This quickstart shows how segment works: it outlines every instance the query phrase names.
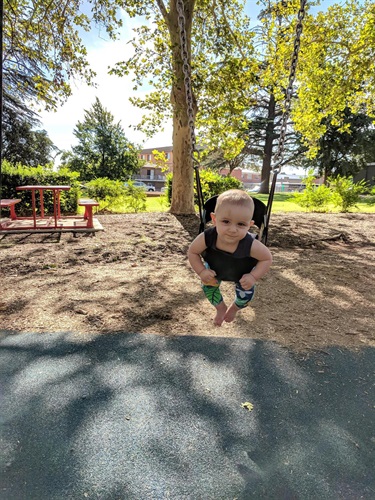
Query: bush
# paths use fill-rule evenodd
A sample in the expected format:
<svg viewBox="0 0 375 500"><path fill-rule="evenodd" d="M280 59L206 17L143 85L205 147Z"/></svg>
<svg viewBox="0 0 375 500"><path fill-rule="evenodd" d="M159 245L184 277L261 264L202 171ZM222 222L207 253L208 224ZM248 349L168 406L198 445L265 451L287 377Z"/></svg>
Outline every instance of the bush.
<svg viewBox="0 0 375 500"><path fill-rule="evenodd" d="M202 190L203 198L204 202L213 196L218 195L227 190L232 189L241 189L243 186L242 182L234 177L230 176L225 177L211 170L208 169L200 171L200 179ZM196 191L196 183L195 185L195 202L197 205L198 201Z"/></svg>
<svg viewBox="0 0 375 500"><path fill-rule="evenodd" d="M135 187L131 181L128 181L127 187L124 187L125 191L125 205L128 210L135 213L147 210L146 209L146 202L147 196L145 191L140 187Z"/></svg>
<svg viewBox="0 0 375 500"><path fill-rule="evenodd" d="M20 216L30 216L32 212L31 192L25 191L17 191L15 187L23 185L67 185L71 186L71 190L61 192L61 209L63 213L76 213L77 205L77 200L80 195L80 191L79 174L63 168L57 172L53 171L52 165L33 167L26 166L19 164L14 165L3 159L2 166L2 198L17 198L21 199L21 203L17 205L17 211ZM44 207L46 213L53 213L53 196L52 192L45 191L44 196Z"/></svg>
<svg viewBox="0 0 375 500"><path fill-rule="evenodd" d="M360 195L368 190L368 185L363 179L355 184L352 177L348 178L338 175L337 177L328 179L329 184L332 191L332 200L335 206L339 207L341 212L348 212L350 208L356 206L360 199Z"/></svg>
<svg viewBox="0 0 375 500"><path fill-rule="evenodd" d="M166 176L166 191L165 196L167 204L170 206L171 202L172 192L172 183L173 175L172 173L168 173Z"/></svg>
<svg viewBox="0 0 375 500"><path fill-rule="evenodd" d="M125 203L126 195L126 189L122 181L115 180L111 180L107 178L98 178L88 182L85 186L85 195L90 198L92 198L99 202L99 210L108 210L110 206L113 209L119 208Z"/></svg>
<svg viewBox="0 0 375 500"><path fill-rule="evenodd" d="M323 185L317 186L314 184L315 176L312 170L310 170L307 177L303 181L306 187L302 193L295 193L293 196L295 202L299 205L305 208L310 211L321 212L328 212L328 206L331 200L332 195L331 191L328 186Z"/></svg>
<svg viewBox="0 0 375 500"><path fill-rule="evenodd" d="M231 176L225 177L209 169L200 170L199 174L203 197L204 202L211 197L220 194L225 191L231 189L242 189L243 185L241 181ZM171 201L172 191L172 184L173 174L167 174L167 198L170 205ZM197 206L198 203L198 199L196 181L196 177L194 177L194 186L195 190L194 195L194 201Z"/></svg>

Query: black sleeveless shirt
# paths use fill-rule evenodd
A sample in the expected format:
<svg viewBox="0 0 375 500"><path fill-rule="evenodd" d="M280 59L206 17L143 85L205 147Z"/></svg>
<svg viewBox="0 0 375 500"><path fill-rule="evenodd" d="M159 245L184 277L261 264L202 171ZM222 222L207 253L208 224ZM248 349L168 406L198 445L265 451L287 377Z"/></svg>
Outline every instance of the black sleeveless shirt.
<svg viewBox="0 0 375 500"><path fill-rule="evenodd" d="M216 248L217 236L216 226L204 230L205 243L207 247L202 254L203 258L207 263L216 273L216 278L222 281L231 281L238 282L244 274L249 273L256 265L258 261L250 256L251 247L256 236L255 234L247 233L245 237L239 241L237 248L233 254Z"/></svg>

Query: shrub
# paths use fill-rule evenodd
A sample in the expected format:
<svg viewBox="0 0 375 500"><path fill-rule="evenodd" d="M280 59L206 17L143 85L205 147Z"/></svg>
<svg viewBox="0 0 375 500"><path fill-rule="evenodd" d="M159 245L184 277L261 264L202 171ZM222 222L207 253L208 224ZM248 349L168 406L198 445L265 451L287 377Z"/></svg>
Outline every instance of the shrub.
<svg viewBox="0 0 375 500"><path fill-rule="evenodd" d="M170 206L171 202L172 192L172 183L173 175L172 173L168 173L166 176L166 190L165 197L168 205Z"/></svg>
<svg viewBox="0 0 375 500"><path fill-rule="evenodd" d="M225 191L229 189L241 189L243 186L242 182L234 177L230 176L225 177L211 170L208 169L200 171L200 180L202 189L203 199L205 201L213 196L218 195ZM196 184L195 186L195 202L197 205L198 201L196 191Z"/></svg>
<svg viewBox="0 0 375 500"><path fill-rule="evenodd" d="M332 200L335 206L339 207L341 212L348 212L350 208L356 206L360 199L360 195L368 190L368 186L364 179L354 184L353 178L349 177L344 177L339 175L334 178L330 177L328 180L330 187L332 191Z"/></svg>
<svg viewBox="0 0 375 500"><path fill-rule="evenodd" d="M17 191L15 187L23 185L71 185L71 190L61 192L61 209L63 213L76 213L77 205L77 200L80 194L79 174L63 168L58 171L53 171L52 165L33 167L26 166L19 164L14 165L3 159L2 166L2 198L17 198L21 199L21 203L17 207L17 211L20 216L30 216L32 211L31 192L27 191ZM46 213L53 213L53 193L45 191L44 196L44 207Z"/></svg>
<svg viewBox="0 0 375 500"><path fill-rule="evenodd" d="M310 211L321 212L327 212L329 203L330 203L332 194L330 188L324 185L317 186L314 184L315 176L312 170L309 170L307 177L303 180L306 187L302 193L295 193L293 196L295 202L299 205L305 208Z"/></svg>
<svg viewBox="0 0 375 500"><path fill-rule="evenodd" d="M225 177L209 169L206 169L199 172L201 186L204 201L215 195L217 195L229 189L239 189L243 188L242 182L231 176ZM169 206L171 202L173 173L167 174L166 185L167 190L166 195ZM194 201L197 206L198 203L198 198L196 184L196 177L194 177L194 186L195 190L194 195Z"/></svg>
<svg viewBox="0 0 375 500"><path fill-rule="evenodd" d="M125 205L128 210L135 213L147 210L146 209L146 202L147 196L145 191L140 187L135 187L131 181L128 181L127 187L124 187L125 191Z"/></svg>
<svg viewBox="0 0 375 500"><path fill-rule="evenodd" d="M92 198L99 202L99 210L108 210L110 206L112 210L120 207L124 204L126 191L122 181L109 179L104 177L105 178L98 178L90 181L84 186L85 192L85 196Z"/></svg>

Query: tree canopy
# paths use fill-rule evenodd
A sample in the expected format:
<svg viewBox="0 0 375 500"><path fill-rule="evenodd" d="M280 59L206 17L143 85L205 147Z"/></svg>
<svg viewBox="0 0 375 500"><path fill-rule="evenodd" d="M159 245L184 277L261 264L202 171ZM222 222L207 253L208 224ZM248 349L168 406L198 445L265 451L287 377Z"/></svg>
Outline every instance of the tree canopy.
<svg viewBox="0 0 375 500"><path fill-rule="evenodd" d="M244 4L240 1L208 3L201 1L183 0L187 30L188 61L191 67L191 82L194 99L194 115L199 133L205 139L204 144L212 143L223 152L226 159L234 158L244 148L248 131L251 126L251 109L265 90L275 100L276 106L282 107L285 96L295 33L296 15L300 5L299 1L262 1L263 9L259 17L259 31L251 29L243 8ZM302 40L292 117L296 131L303 135L305 145L310 148L311 155L316 154L319 137L323 135L329 123L343 126L342 113L346 107L355 109L359 104L367 106L366 113L371 115L374 101L374 75L373 66L375 45L374 4L369 1L348 0L341 5L334 5L326 11L314 15L307 12ZM189 202L180 195L180 188L192 191L191 162L187 161L189 150L186 145L189 141L184 90L184 79L177 24L175 2L150 1L142 3L143 11L152 22L137 29L134 57L119 64L114 71L121 75L135 71L135 82L138 87L144 78L157 89L144 100L132 101L155 114L140 125L149 131L159 125L166 109L171 110L174 120L174 149L176 153L175 200L172 199L172 210L190 210ZM277 138L278 124L275 115L272 135ZM172 89L171 104L167 105L168 89ZM133 0L134 14L141 4ZM271 121L266 116L266 128ZM274 153L271 146L267 154Z"/></svg>
<svg viewBox="0 0 375 500"><path fill-rule="evenodd" d="M2 157L13 164L20 163L27 166L35 167L39 165L45 165L53 161L53 155L57 150L50 138L45 130L34 130L33 127L38 125L38 121L34 120L30 124L30 119L25 119L24 115L17 112L5 105L3 109L2 138Z"/></svg>
<svg viewBox="0 0 375 500"><path fill-rule="evenodd" d="M139 170L138 150L135 145L128 141L120 123L115 123L112 113L105 109L97 97L95 102L90 110L84 110L84 120L77 123L74 134L78 140L78 145L73 147L71 152L63 156L63 164L71 170L79 172L82 180L87 181L101 177L105 177L114 180L126 180Z"/></svg>
<svg viewBox="0 0 375 500"><path fill-rule="evenodd" d="M350 123L344 118L347 109L375 118L375 73L374 69L375 53L375 4L371 1L346 0L346 2L330 6L326 12L320 12L315 16L307 16L301 48L301 52L298 82L298 96L292 114L296 128L300 131L310 148L310 156L316 154L319 140L329 125L338 126L341 132L350 130Z"/></svg>
<svg viewBox="0 0 375 500"><path fill-rule="evenodd" d="M81 0L23 0L6 0L4 8L3 37L3 65L4 99L10 107L16 107L23 103L42 103L48 109L54 109L71 94L71 83L73 78L82 78L90 84L95 74L89 67L87 60L87 51L81 39L81 32L90 30L92 23L100 24L105 28L109 36L115 38L117 28L121 27L121 20L118 14L119 3L100 0L89 0L85 3ZM82 11L84 5L87 13Z"/></svg>
<svg viewBox="0 0 375 500"><path fill-rule="evenodd" d="M371 118L362 113L353 113L348 109L344 110L341 125L334 125L327 120L322 120L326 122L326 129L323 135L318 142L317 154L312 158L305 158L302 165L308 168L313 168L326 178L339 175L344 176L353 176L366 166L366 164L374 160L375 156L375 130Z"/></svg>

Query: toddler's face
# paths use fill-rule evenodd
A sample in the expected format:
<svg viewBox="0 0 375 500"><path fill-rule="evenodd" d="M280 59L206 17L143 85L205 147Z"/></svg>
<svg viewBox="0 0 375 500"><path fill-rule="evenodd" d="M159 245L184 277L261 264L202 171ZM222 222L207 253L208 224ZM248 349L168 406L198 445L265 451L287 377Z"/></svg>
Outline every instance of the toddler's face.
<svg viewBox="0 0 375 500"><path fill-rule="evenodd" d="M252 219L253 213L250 209L242 206L232 205L228 203L223 205L213 214L211 214L212 219L217 231L219 238L224 242L230 244L236 243L245 237L249 229L254 223Z"/></svg>

